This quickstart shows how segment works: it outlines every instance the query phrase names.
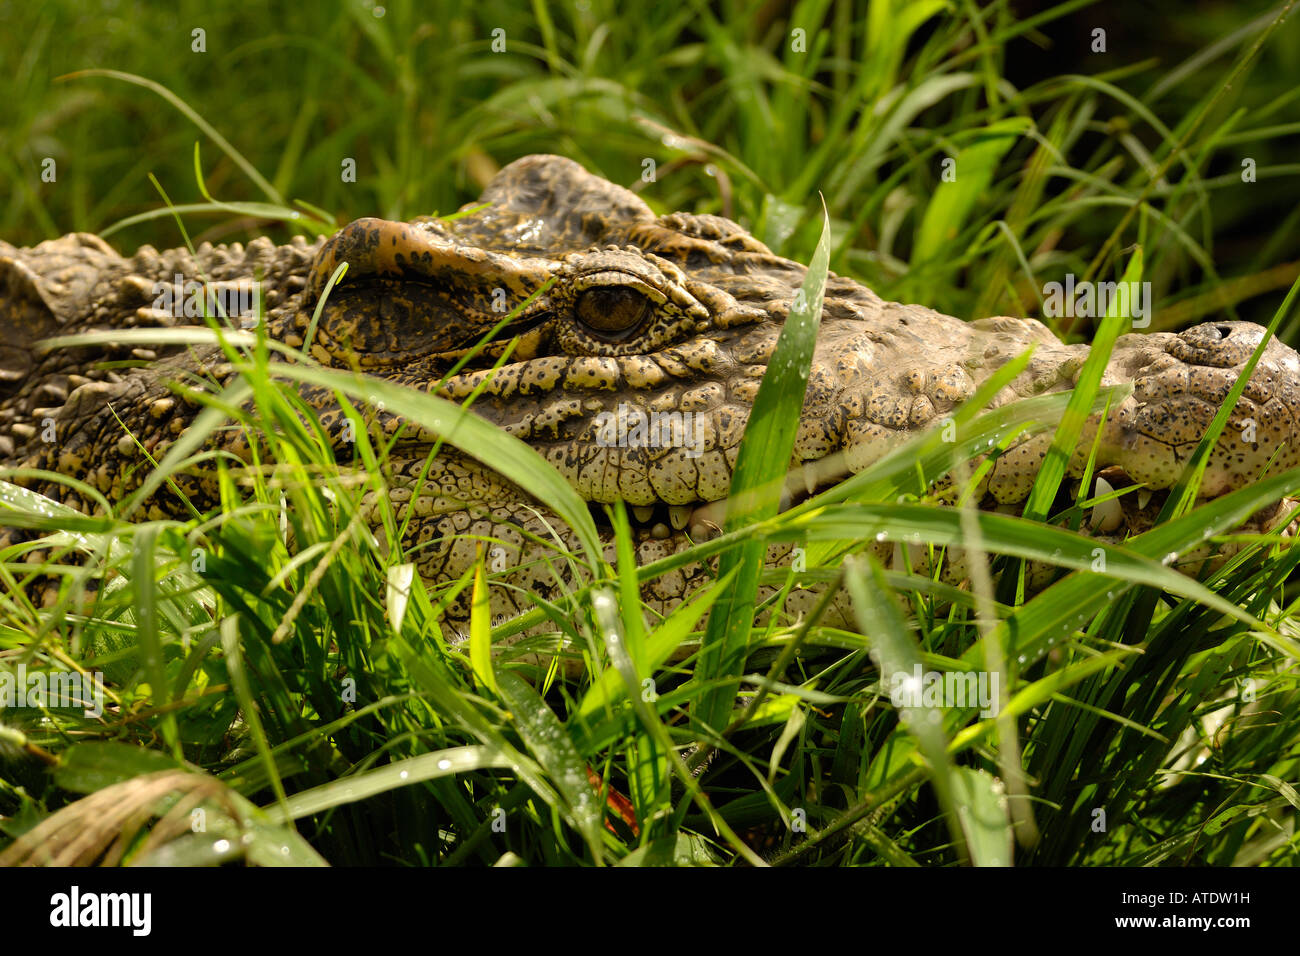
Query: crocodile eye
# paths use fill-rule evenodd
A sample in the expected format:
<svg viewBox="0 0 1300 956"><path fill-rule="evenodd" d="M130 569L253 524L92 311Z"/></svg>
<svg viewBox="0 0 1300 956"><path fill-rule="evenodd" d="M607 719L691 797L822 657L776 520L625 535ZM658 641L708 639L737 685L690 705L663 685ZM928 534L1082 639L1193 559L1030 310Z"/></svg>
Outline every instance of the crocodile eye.
<svg viewBox="0 0 1300 956"><path fill-rule="evenodd" d="M624 287L613 286L591 289L583 292L577 299L575 309L578 320L594 332L606 338L620 338L637 328L650 312L650 304L646 297L634 290Z"/></svg>

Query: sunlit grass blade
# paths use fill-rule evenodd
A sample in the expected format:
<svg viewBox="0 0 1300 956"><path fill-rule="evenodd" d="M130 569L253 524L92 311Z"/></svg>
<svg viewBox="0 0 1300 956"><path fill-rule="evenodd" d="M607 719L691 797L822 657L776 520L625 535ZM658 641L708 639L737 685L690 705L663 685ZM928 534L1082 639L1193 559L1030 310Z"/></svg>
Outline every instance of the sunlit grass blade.
<svg viewBox="0 0 1300 956"><path fill-rule="evenodd" d="M829 261L830 224L827 217L804 281L791 306L770 363L753 405L733 474L724 530L729 531L776 514L789 466L818 329ZM723 553L717 570L721 577L740 567L733 586L720 597L710 616L696 673L707 686L720 677L738 678L754 614L754 603L764 544L759 540ZM729 682L708 690L698 703L694 719L717 730L725 726L737 685Z"/></svg>
<svg viewBox="0 0 1300 956"><path fill-rule="evenodd" d="M490 601L482 551L480 547L475 561L472 588L469 647L471 663L477 681L480 687L497 692L497 682L493 667L490 610Z"/></svg>
<svg viewBox="0 0 1300 956"><path fill-rule="evenodd" d="M1024 506L1024 517L1031 520L1045 520L1071 460L1080 446L1080 438L1116 340L1130 318L1121 312L1121 304L1130 301L1126 294L1112 296L1087 358L1078 373L1067 409L1062 417ZM1142 249L1137 247L1120 281L1120 289L1135 289L1142 278Z"/></svg>
<svg viewBox="0 0 1300 956"><path fill-rule="evenodd" d="M1095 580L1084 574L1071 575L1038 594L999 626L1004 632L1004 639L1014 636L1014 651L1028 663L1037 660L1055 645L1067 639L1074 630L1139 581L1126 574L1114 577L1115 587L1099 588ZM1294 469L1206 503L1191 513L1126 541L1124 550L1151 560L1167 559L1235 527L1263 506L1300 487L1300 469ZM1194 588L1181 587L1178 591L1241 620L1245 613L1233 605L1223 607L1225 602L1209 591L1209 598L1200 596L1207 589L1193 582ZM976 660L977 650L973 649L963 657L970 661ZM1262 631L1270 630L1265 625L1256 624ZM1155 587L1164 583L1152 581Z"/></svg>
<svg viewBox="0 0 1300 956"><path fill-rule="evenodd" d="M1013 830L1007 818L1005 793L1001 783L986 771L960 766L953 775L956 799L955 808L973 865L980 866L1005 867L1012 864Z"/></svg>
<svg viewBox="0 0 1300 956"><path fill-rule="evenodd" d="M894 596L883 579L879 566L869 558L864 562L847 558L845 562L845 583L863 632L871 641L873 657L879 669L882 689L900 691L898 707L900 724L915 740L960 856L970 859L967 837L960 815L959 802L966 796L959 784L947 752L948 743L941 715L925 704L914 681L923 668L920 653Z"/></svg>
<svg viewBox="0 0 1300 956"><path fill-rule="evenodd" d="M501 696L509 707L521 735L531 752L546 771L563 799L574 826L585 840L593 861L599 862L603 856L601 842L602 811L586 772L586 767L565 727L533 687L512 671L503 671L498 679Z"/></svg>
<svg viewBox="0 0 1300 956"><path fill-rule="evenodd" d="M296 793L283 806L277 804L264 808L268 818L276 822L292 819L299 819L349 803L364 800L397 788L416 785L429 780L487 769L511 767L511 761L489 746L475 745L435 751L395 762Z"/></svg>
<svg viewBox="0 0 1300 956"><path fill-rule="evenodd" d="M1141 583L1188 597L1248 624L1266 630L1265 625L1195 580L1176 571L1149 555L1150 545L1138 546L1142 538L1132 539L1123 546L1111 545L1088 536L1006 515L978 511L974 516L986 550L1075 569L1094 590L1101 590L1095 575L1111 578L1119 589ZM831 539L882 540L959 549L966 539L960 514L954 509L909 504L889 505L861 503L848 506L835 506L769 530L772 539Z"/></svg>

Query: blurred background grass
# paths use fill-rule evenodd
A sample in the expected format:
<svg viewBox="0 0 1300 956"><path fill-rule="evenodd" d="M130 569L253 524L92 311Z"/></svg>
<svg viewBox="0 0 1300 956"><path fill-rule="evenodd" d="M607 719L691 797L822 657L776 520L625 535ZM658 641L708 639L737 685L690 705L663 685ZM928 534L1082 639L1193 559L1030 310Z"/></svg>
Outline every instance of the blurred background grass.
<svg viewBox="0 0 1300 956"><path fill-rule="evenodd" d="M858 275L885 295L916 300L964 316L1036 312L1034 288L1070 269L1081 274L1124 210L1089 198L1136 195L1195 109L1218 91L1235 57L1271 18L1278 5L1258 2L1067 3L1049 7L1023 2L749 2L644 4L633 13L608 0L556 3L271 2L255 10L197 0L170 2L48 0L38 4L5 2L0 37L0 238L23 246L73 230L98 232L127 216L160 206L151 171L176 203L201 201L193 171L193 143L206 137L148 90L100 77L56 78L88 67L127 70L163 84L205 117L288 199L324 207L340 223L368 214L396 218L450 211L473 198L498 166L532 151L560 152L640 191L656 209L719 212L738 219L783 254L806 261L816 237L817 192L825 192L835 233L833 269ZM1215 277L1253 277L1249 291L1287 285L1300 257L1300 109L1296 108L1300 23L1275 30L1246 77L1227 92L1190 144L1200 179L1175 162L1168 179L1191 185L1178 199L1151 197L1217 267L1211 274L1180 239L1166 235L1167 257L1149 247L1149 270L1161 307L1213 290ZM960 148L963 131L1013 115L1030 116L1042 134L1061 121L1044 194L1078 202L1064 215L1043 217L1024 239L1034 278L1027 286L1007 243L981 227L1006 219L1015 231L1034 222L1034 210L1014 207L1015 193L1034 151L1033 135L1021 137L1005 156L960 245L927 272L908 275L922 214L939 181L941 159ZM230 202L267 199L230 159L204 141L204 170L213 195ZM236 242L262 233L287 238L280 224L229 215L190 225L201 239ZM175 224L164 217L112 235L118 248L179 245ZM1158 325L1183 325L1207 314L1196 300ZM1246 298L1240 317L1266 320L1273 304ZM1256 161L1258 182L1241 183L1241 159ZM341 163L356 159L356 183L342 182ZM40 180L45 158L57 162L57 182ZM646 159L657 163L657 183L640 182ZM206 53L192 52L194 29L205 30ZM1106 30L1106 53L1091 51L1097 28ZM1114 89L1063 77L1104 78Z"/></svg>

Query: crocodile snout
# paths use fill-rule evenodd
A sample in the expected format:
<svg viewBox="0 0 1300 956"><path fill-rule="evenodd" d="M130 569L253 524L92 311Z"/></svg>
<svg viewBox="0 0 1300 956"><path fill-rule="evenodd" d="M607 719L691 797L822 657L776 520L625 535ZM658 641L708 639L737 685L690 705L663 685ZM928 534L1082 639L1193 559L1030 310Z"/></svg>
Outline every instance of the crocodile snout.
<svg viewBox="0 0 1300 956"><path fill-rule="evenodd" d="M1110 369L1116 380L1132 379L1135 391L1108 420L1102 453L1108 464L1118 465L1132 478L1153 488L1172 487L1267 332L1253 323L1220 321L1202 324L1177 334L1165 333L1121 337ZM1277 471L1300 464L1300 354L1276 340L1269 340L1239 398L1233 403L1226 425L1210 458L1201 488L1202 496L1215 496L1245 486L1270 470Z"/></svg>

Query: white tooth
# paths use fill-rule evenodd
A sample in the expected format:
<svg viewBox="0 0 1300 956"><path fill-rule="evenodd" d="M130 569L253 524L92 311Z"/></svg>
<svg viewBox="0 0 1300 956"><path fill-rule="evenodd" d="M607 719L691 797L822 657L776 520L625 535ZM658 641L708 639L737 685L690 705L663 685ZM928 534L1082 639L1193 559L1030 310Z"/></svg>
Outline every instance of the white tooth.
<svg viewBox="0 0 1300 956"><path fill-rule="evenodd" d="M1137 492L1137 505L1140 510L1145 510L1150 502L1152 497L1152 490L1144 488Z"/></svg>
<svg viewBox="0 0 1300 956"><path fill-rule="evenodd" d="M697 544L711 540L721 534L721 529L711 521L707 520L698 521L693 524L690 531L690 537Z"/></svg>
<svg viewBox="0 0 1300 956"><path fill-rule="evenodd" d="M653 527L650 533L652 538L659 539L666 539L671 536L671 532L667 525L660 522Z"/></svg>
<svg viewBox="0 0 1300 956"><path fill-rule="evenodd" d="M1094 506L1090 520L1090 527L1095 531L1110 533L1117 529L1123 522L1124 518L1123 507L1118 499L1111 499ZM1114 490L1109 482L1099 476L1096 480L1095 498L1113 494Z"/></svg>
<svg viewBox="0 0 1300 956"><path fill-rule="evenodd" d="M779 511L784 512L790 508L792 501L792 495L788 485L787 487L783 487L779 501Z"/></svg>
<svg viewBox="0 0 1300 956"><path fill-rule="evenodd" d="M681 530L687 527L690 520L693 509L687 505L675 505L669 507L669 515L672 526L675 530Z"/></svg>
<svg viewBox="0 0 1300 956"><path fill-rule="evenodd" d="M639 523L648 524L653 516L654 510L654 506L633 506L632 511L635 518Z"/></svg>

